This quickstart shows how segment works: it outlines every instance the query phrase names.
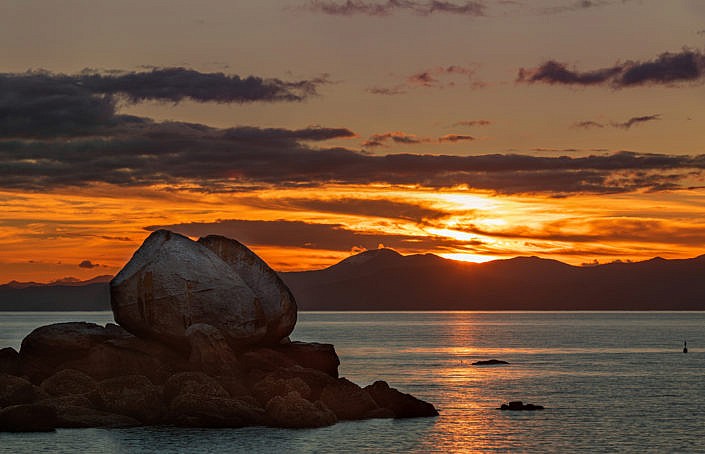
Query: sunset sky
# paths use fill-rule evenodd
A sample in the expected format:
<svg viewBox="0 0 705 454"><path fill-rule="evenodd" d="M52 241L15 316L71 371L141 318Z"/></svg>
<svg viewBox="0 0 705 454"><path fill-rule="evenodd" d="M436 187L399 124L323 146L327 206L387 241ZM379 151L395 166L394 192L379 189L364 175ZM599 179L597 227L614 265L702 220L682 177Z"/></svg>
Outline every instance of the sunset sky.
<svg viewBox="0 0 705 454"><path fill-rule="evenodd" d="M69 276L83 279L117 272L151 231L165 227L194 237L218 233L243 241L279 271L326 267L356 252L385 245L406 254L428 252L459 260L484 261L527 254L553 258L575 265L655 257L684 258L705 254L705 0L348 0L203 0L199 2L179 0L8 0L0 6L0 258L0 284L11 280L47 282Z"/></svg>

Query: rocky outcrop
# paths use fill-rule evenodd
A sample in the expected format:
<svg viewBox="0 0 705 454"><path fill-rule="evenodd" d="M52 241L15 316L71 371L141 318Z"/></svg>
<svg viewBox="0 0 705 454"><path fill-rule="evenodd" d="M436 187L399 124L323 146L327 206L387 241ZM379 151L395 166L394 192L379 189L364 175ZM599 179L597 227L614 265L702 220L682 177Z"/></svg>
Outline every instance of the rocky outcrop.
<svg viewBox="0 0 705 454"><path fill-rule="evenodd" d="M0 349L0 374L4 373L12 375L19 375L19 353L13 348L9 347Z"/></svg>
<svg viewBox="0 0 705 454"><path fill-rule="evenodd" d="M21 377L4 374L0 374L0 408L20 404L32 403L37 397L33 384Z"/></svg>
<svg viewBox="0 0 705 454"><path fill-rule="evenodd" d="M111 282L111 305L117 322L131 333L141 337L150 337L180 347L187 346L186 332L191 325L201 323L213 326L219 330L234 349L244 346L278 341L289 334L295 325L296 303L279 305L280 309L275 311L269 299L264 306L257 293L270 298L270 292L262 286L267 282L267 272L258 280L252 266L237 266L236 260L239 255L227 253L232 263L227 263L209 248L180 235L160 229L148 237L129 262ZM258 285L254 291L235 269L246 270L247 279Z"/></svg>
<svg viewBox="0 0 705 454"><path fill-rule="evenodd" d="M267 403L266 411L270 424L275 427L294 428L302 428L321 427L331 425L336 423L337 419L334 413L319 401L315 403L305 399L296 392L293 391L283 396L276 396Z"/></svg>
<svg viewBox="0 0 705 454"><path fill-rule="evenodd" d="M331 344L292 342L288 338L296 319L296 306L292 295L278 277L263 261L240 243L220 237L206 237L199 242L162 230L151 235L112 283L114 316L121 325L110 324L103 326L82 322L61 323L37 328L23 340L19 353L12 349L0 349L0 431L50 430L56 427L126 427L161 424L191 427L238 427L258 425L292 428L327 426L341 420L390 417L436 416L435 407L379 382L365 388L338 376L339 358Z"/></svg>
<svg viewBox="0 0 705 454"><path fill-rule="evenodd" d="M238 363L235 354L229 346L225 338L219 330L211 325L198 323L190 326L186 331L186 336L190 346L189 367L195 370L203 371L207 373L215 375L222 374L230 374L239 370Z"/></svg>
<svg viewBox="0 0 705 454"><path fill-rule="evenodd" d="M40 388L46 393L51 396L59 396L84 395L96 391L97 387L97 383L93 378L82 372L71 369L65 369L59 371L42 382Z"/></svg>
<svg viewBox="0 0 705 454"><path fill-rule="evenodd" d="M98 408L108 412L129 416L138 420L145 424L153 424L158 423L163 415L162 390L156 386L145 376L131 375L107 379L99 383L94 398Z"/></svg>
<svg viewBox="0 0 705 454"><path fill-rule="evenodd" d="M57 426L56 412L51 407L37 404L22 404L7 407L0 410L0 432L47 432L54 431Z"/></svg>
<svg viewBox="0 0 705 454"><path fill-rule="evenodd" d="M405 418L420 417L437 416L438 412L433 405L429 403L416 398L409 394L403 393L389 386L385 381L377 381L374 383L364 388L369 393L379 406L391 410L396 418Z"/></svg>
<svg viewBox="0 0 705 454"><path fill-rule="evenodd" d="M368 415L374 412L380 408L368 392L357 385L344 378L339 378L333 383L325 387L321 392L320 399L325 405L333 411L339 420L349 420L366 419Z"/></svg>
<svg viewBox="0 0 705 454"><path fill-rule="evenodd" d="M316 369L334 377L338 378L338 367L340 363L339 359L332 344L295 342L290 342L275 347L275 350L281 353L287 358L292 360L302 367L307 368Z"/></svg>

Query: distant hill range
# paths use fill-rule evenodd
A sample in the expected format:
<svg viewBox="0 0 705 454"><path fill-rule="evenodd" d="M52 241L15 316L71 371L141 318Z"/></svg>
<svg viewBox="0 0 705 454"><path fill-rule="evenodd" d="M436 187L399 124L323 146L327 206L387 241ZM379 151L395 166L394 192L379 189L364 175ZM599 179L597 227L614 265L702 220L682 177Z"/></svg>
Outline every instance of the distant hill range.
<svg viewBox="0 0 705 454"><path fill-rule="evenodd" d="M21 282L13 281L4 285L0 285L0 311L93 311L110 310L109 282L113 277L105 274L86 281L81 281L74 278L67 278L47 284L43 284L32 282Z"/></svg>
<svg viewBox="0 0 705 454"><path fill-rule="evenodd" d="M591 266L572 266L558 261L531 257L522 257L479 264L449 260L430 254L404 256L390 249L378 249L357 254L323 270L279 273L295 295L300 310L592 310L705 310L705 255L690 259L670 260L659 258L633 263L614 263ZM0 286L0 310L109 310L109 276L101 276L90 281L76 282L58 282L50 284L12 283Z"/></svg>
<svg viewBox="0 0 705 454"><path fill-rule="evenodd" d="M361 253L323 270L315 271L280 273L293 292L301 310L705 310L705 255L686 260L667 260L659 258L633 263L613 263L586 267L576 267L557 261L531 257L522 257L479 264L449 260L430 254L403 256L390 249L379 249Z"/></svg>

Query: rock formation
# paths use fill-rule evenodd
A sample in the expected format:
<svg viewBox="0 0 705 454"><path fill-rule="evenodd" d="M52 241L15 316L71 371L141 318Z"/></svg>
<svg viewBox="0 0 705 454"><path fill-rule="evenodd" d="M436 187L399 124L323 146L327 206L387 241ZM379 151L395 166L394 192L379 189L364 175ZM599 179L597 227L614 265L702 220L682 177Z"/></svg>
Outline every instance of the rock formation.
<svg viewBox="0 0 705 454"><path fill-rule="evenodd" d="M288 339L296 320L296 305L293 295L277 276L261 259L240 243L221 237L207 237L196 242L171 232L157 231L150 236L111 283L112 307L117 323L104 326L82 322L61 323L37 328L23 340L19 353L12 349L0 349L0 431L39 431L62 427L126 427L161 424L194 427L238 427L256 425L296 428L326 426L341 420L438 415L434 406L393 389L381 380L365 388L338 376L339 358L331 344L292 342Z"/></svg>

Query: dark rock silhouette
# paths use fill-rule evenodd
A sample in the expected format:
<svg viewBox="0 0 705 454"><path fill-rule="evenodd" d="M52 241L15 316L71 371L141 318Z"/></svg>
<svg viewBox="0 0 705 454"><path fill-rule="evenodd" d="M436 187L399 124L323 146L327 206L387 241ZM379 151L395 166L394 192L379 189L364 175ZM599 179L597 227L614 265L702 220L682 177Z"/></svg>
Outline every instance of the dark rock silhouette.
<svg viewBox="0 0 705 454"><path fill-rule="evenodd" d="M19 373L19 355L17 351L13 348L8 347L0 349L0 374L5 373L5 374L16 375Z"/></svg>
<svg viewBox="0 0 705 454"><path fill-rule="evenodd" d="M521 401L512 401L506 404L502 404L499 409L503 410L516 411L528 411L543 410L544 407L540 405L529 404L525 404Z"/></svg>
<svg viewBox="0 0 705 454"><path fill-rule="evenodd" d="M49 406L37 404L23 404L6 407L0 410L0 432L47 432L54 431L57 425L57 419L55 410Z"/></svg>
<svg viewBox="0 0 705 454"><path fill-rule="evenodd" d="M498 365L507 365L510 363L509 362L501 360L493 359L489 359L491 360L482 360L471 363L475 366Z"/></svg>
<svg viewBox="0 0 705 454"><path fill-rule="evenodd" d="M292 342L287 338L296 319L294 296L264 262L239 243L219 237L209 237L200 244L163 230L150 236L113 283L116 319L128 327L77 322L61 323L37 328L23 340L19 353L11 349L0 350L0 430L51 430L56 427L127 427L162 424L190 427L237 427L259 425L293 428L324 426L351 419L433 416L438 414L434 406L389 387L384 381L364 388L338 376L339 358L331 344Z"/></svg>

